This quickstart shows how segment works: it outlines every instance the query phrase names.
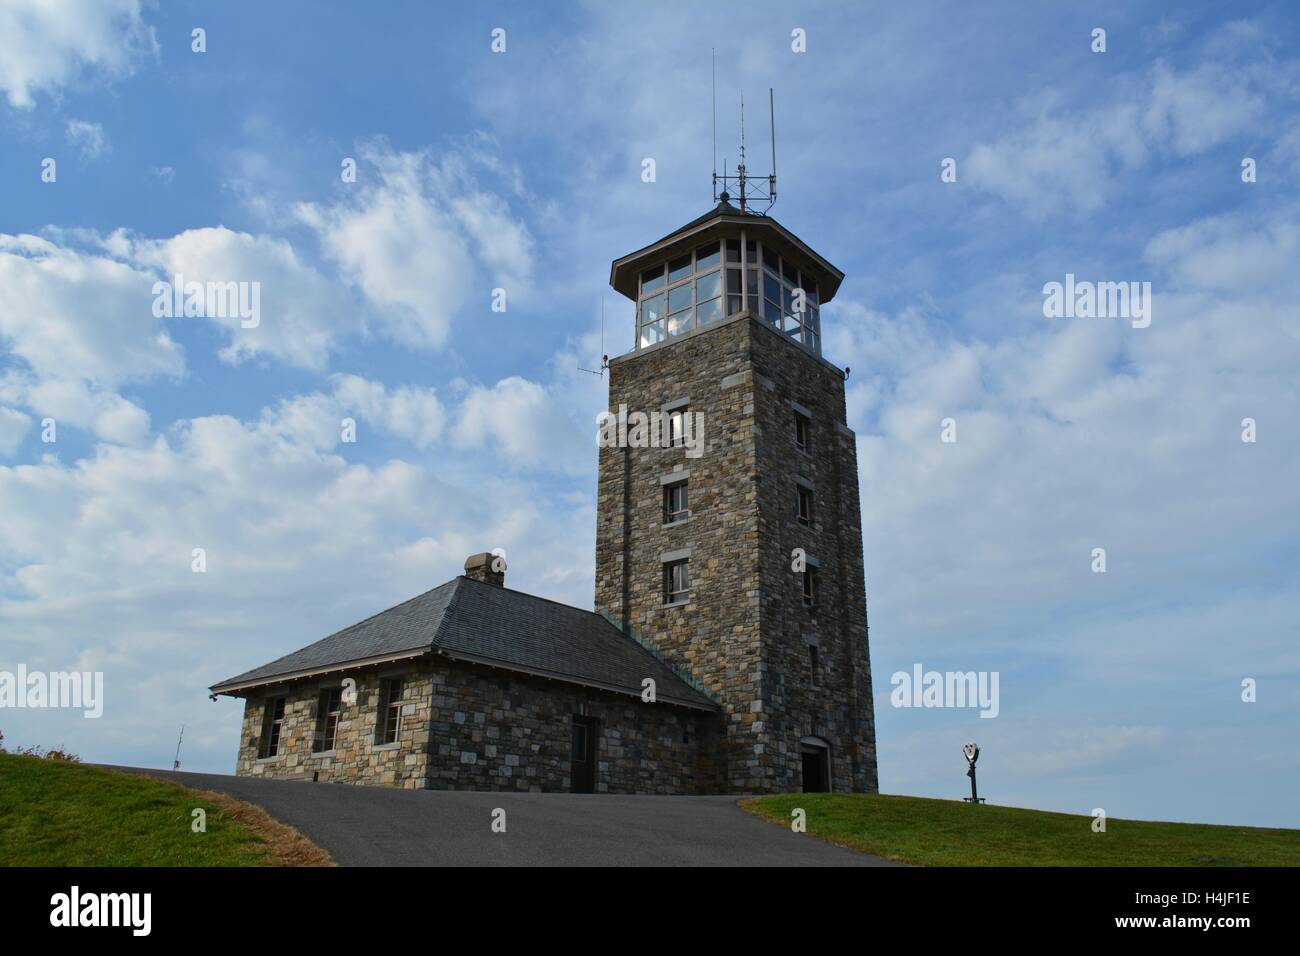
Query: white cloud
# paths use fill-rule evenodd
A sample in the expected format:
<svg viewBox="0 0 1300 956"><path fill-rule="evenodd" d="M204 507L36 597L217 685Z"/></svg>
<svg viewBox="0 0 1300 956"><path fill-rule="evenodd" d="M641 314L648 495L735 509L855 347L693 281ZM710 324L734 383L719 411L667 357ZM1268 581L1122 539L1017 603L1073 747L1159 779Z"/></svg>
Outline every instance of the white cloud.
<svg viewBox="0 0 1300 956"><path fill-rule="evenodd" d="M20 411L0 405L0 456L7 457L13 455L22 442L31 424L31 418Z"/></svg>
<svg viewBox="0 0 1300 956"><path fill-rule="evenodd" d="M528 467L542 467L567 473L583 473L593 466L596 428L594 411L590 417L590 426L574 416L574 408L557 399L557 395L543 385L512 375L489 387L473 386L465 393L452 439L459 448L479 448L494 443L511 462Z"/></svg>
<svg viewBox="0 0 1300 956"><path fill-rule="evenodd" d="M1099 210L1115 190L1121 174L1145 166L1152 156L1166 151L1181 158L1202 153L1240 133L1252 129L1265 107L1257 78L1218 64L1206 62L1182 74L1158 62L1130 95L1091 109L1064 111L1050 94L1034 93L1023 106L1029 120L992 142L975 145L964 164L964 179L1020 207L1035 220L1069 212L1085 215Z"/></svg>
<svg viewBox="0 0 1300 956"><path fill-rule="evenodd" d="M438 441L444 426L445 414L434 388L403 386L393 388L353 375L335 375L331 377L334 388L330 394L314 393L287 400L263 414L262 425L273 433L308 443L315 448L323 450L335 448L341 441L342 419L350 418L358 422L357 439L363 441L365 426L409 442L417 449L426 449Z"/></svg>
<svg viewBox="0 0 1300 956"><path fill-rule="evenodd" d="M32 235L0 235L0 339L41 378L83 379L109 386L125 381L180 373L183 366L182 353L151 312L153 276L140 268L108 257L81 252Z"/></svg>
<svg viewBox="0 0 1300 956"><path fill-rule="evenodd" d="M110 753L132 762L158 765L181 722L187 723L188 767L228 769L241 714L237 703L208 704L205 686L287 652L454 577L469 554L502 546L509 556L511 586L590 607L594 508L590 496L562 503L535 485L481 472L467 482L446 481L424 466L399 461L363 466L266 426L265 418L246 424L221 415L182 422L147 445L130 448L100 445L91 456L69 465L51 456L32 464L0 468L0 631L6 635L6 658L40 669L82 668L106 672L105 718L89 722L56 710L7 716L4 730L10 741L64 742L87 758ZM208 573L191 572L191 551L206 549Z"/></svg>
<svg viewBox="0 0 1300 956"><path fill-rule="evenodd" d="M1300 414L1293 382L1300 344L1291 330L1299 319L1291 252L1299 212L1289 207L1265 220L1207 220L1160 235L1148 247L1159 268L1153 325L1137 331L1116 320L1059 320L994 343L960 340L947 325L912 312L895 318L838 302L827 309L827 352L857 369L849 382L850 424L857 430L866 545L877 632L942 647L958 631L972 653L1015 641L1022 617L1098 600L1112 607L1150 593L1219 594L1239 552L1262 554L1300 536L1300 447L1283 436ZM1066 625L1056 619L1052 653L1090 655L1095 635L1060 636ZM1241 419L1253 416L1271 434L1253 445L1241 442ZM1233 285L1231 300L1219 295L1238 259L1252 282ZM1089 572L1091 548L1107 548L1110 568L1104 577ZM1204 656L1176 654L1167 667L1204 668ZM940 421L949 416L957 421L957 443L940 442ZM1261 635L1239 638L1274 660ZM1149 621L1148 612L1131 611L1134 620ZM1020 635L1022 647L1038 638Z"/></svg>
<svg viewBox="0 0 1300 956"><path fill-rule="evenodd" d="M268 354L298 366L321 369L342 338L364 331L364 321L339 285L304 262L288 241L276 237L238 232L220 226L188 230L165 240L136 240L127 254L136 262L151 268L169 282L179 273L187 282L256 282L260 290L260 322L255 328L244 328L240 315L207 318L221 327L231 340L221 355L234 363L259 354Z"/></svg>
<svg viewBox="0 0 1300 956"><path fill-rule="evenodd" d="M532 239L522 222L512 217L504 200L478 187L463 157L453 153L436 163L428 153L396 153L372 143L359 150L362 163L353 196L331 204L305 203L297 205L298 218L315 231L325 252L374 307L377 326L396 343L434 349L445 343L455 316L463 308L475 306L487 314L493 288L505 287L510 302L527 295L532 271Z"/></svg>
<svg viewBox="0 0 1300 956"><path fill-rule="evenodd" d="M34 95L42 91L56 91L89 70L111 77L129 72L140 59L157 51L153 31L143 23L140 0L9 0L0 6L0 86L12 107L30 110L35 104Z"/></svg>
<svg viewBox="0 0 1300 956"><path fill-rule="evenodd" d="M1187 156L1199 154L1237 135L1254 130L1264 110L1263 99L1241 70L1210 62L1199 64L1195 69L1178 73L1162 62L1154 67L1150 95L1142 119L1143 130L1154 142L1167 142L1177 156Z"/></svg>
<svg viewBox="0 0 1300 956"><path fill-rule="evenodd" d="M111 152L111 145L101 124L71 118L66 124L65 135L69 144L78 149L83 160L89 162L96 161Z"/></svg>

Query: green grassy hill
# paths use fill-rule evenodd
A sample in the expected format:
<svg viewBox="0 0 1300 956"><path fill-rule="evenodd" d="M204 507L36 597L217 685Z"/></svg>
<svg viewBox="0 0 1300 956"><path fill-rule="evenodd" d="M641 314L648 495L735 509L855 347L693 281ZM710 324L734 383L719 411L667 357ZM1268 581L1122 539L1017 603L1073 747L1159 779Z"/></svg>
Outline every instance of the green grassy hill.
<svg viewBox="0 0 1300 956"><path fill-rule="evenodd" d="M164 781L80 764L0 753L0 866L217 866L328 865L328 857L296 831L277 823L257 808L222 795L192 790ZM206 811L206 833L191 832L192 811L198 807Z"/></svg>
<svg viewBox="0 0 1300 956"><path fill-rule="evenodd" d="M741 805L755 815L788 827L795 807L806 811L807 835L904 863L931 866L1300 866L1300 830L1292 830L1106 819L1106 833L1093 833L1091 817L987 805L974 806L962 802L887 795L807 794L751 798Z"/></svg>

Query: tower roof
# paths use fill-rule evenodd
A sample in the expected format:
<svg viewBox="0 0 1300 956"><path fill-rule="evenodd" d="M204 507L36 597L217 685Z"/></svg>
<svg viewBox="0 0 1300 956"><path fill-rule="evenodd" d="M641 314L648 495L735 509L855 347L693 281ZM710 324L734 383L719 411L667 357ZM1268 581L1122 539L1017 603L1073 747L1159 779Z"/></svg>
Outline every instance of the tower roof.
<svg viewBox="0 0 1300 956"><path fill-rule="evenodd" d="M800 267L816 275L821 303L830 302L844 277L842 272L773 218L741 211L725 199L715 207L655 242L615 260L611 266L610 285L617 291L635 302L638 294L638 277L644 267L702 241L716 237L737 237L742 229L751 237L758 238L800 263Z"/></svg>

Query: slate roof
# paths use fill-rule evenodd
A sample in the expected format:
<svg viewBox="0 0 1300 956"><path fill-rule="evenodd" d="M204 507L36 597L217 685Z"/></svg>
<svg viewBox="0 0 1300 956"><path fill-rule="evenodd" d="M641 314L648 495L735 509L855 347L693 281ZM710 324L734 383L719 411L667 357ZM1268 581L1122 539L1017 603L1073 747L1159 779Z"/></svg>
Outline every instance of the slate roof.
<svg viewBox="0 0 1300 956"><path fill-rule="evenodd" d="M403 655L439 654L447 657L640 696L644 677L655 679L657 700L711 710L718 709L716 704L677 675L670 667L598 614L462 576L294 652L212 686L211 693L234 693L254 686L338 670L345 665Z"/></svg>

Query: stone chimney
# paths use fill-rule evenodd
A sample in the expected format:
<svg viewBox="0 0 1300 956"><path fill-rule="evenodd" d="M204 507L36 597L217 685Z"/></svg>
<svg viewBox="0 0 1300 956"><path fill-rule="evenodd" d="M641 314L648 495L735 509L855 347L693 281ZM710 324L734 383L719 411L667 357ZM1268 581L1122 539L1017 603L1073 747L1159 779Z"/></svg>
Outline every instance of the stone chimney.
<svg viewBox="0 0 1300 956"><path fill-rule="evenodd" d="M505 569L505 558L488 552L473 555L466 559L464 567L464 576L470 579L494 585L498 587L504 587Z"/></svg>

